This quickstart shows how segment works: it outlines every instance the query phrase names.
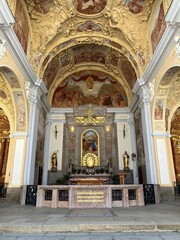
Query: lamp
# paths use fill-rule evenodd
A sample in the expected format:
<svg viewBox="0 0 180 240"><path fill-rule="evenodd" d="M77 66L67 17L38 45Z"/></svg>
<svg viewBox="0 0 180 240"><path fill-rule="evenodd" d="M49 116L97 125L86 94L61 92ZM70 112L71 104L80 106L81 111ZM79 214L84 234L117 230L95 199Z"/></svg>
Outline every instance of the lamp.
<svg viewBox="0 0 180 240"><path fill-rule="evenodd" d="M133 153L131 155L133 161L135 161L136 157L136 155L137 154Z"/></svg>

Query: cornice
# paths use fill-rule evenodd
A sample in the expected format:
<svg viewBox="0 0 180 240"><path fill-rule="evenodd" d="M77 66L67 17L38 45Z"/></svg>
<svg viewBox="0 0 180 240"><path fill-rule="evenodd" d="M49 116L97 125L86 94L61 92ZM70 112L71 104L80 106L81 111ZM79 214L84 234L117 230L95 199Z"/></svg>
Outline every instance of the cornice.
<svg viewBox="0 0 180 240"><path fill-rule="evenodd" d="M15 21L15 20L12 14L6 1L7 0L1 0L0 7L1 5L0 10L0 26L5 27L11 26Z"/></svg>

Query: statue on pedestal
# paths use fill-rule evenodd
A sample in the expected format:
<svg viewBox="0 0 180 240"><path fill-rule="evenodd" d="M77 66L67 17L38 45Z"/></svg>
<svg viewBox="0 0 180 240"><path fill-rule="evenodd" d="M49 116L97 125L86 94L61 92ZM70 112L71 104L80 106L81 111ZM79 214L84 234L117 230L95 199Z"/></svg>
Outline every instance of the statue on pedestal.
<svg viewBox="0 0 180 240"><path fill-rule="evenodd" d="M126 150L125 153L123 155L124 169L125 170L129 170L129 156Z"/></svg>
<svg viewBox="0 0 180 240"><path fill-rule="evenodd" d="M53 171L57 171L57 152L53 152L52 156L51 157L51 166L52 164L51 170Z"/></svg>

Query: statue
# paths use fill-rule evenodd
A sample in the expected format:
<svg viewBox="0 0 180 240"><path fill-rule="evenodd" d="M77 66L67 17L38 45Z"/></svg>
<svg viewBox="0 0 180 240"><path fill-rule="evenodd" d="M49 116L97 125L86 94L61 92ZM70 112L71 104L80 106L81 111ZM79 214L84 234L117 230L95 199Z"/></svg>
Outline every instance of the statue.
<svg viewBox="0 0 180 240"><path fill-rule="evenodd" d="M126 150L125 153L123 155L124 169L125 170L129 170L129 156Z"/></svg>
<svg viewBox="0 0 180 240"><path fill-rule="evenodd" d="M53 152L52 156L51 157L51 163L52 165L51 170L53 171L57 171L57 152Z"/></svg>

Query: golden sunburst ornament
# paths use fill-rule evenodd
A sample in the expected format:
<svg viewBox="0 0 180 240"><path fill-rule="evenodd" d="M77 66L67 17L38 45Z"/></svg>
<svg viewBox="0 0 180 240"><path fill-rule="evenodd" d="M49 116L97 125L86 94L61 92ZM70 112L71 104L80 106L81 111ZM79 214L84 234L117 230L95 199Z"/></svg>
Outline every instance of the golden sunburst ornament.
<svg viewBox="0 0 180 240"><path fill-rule="evenodd" d="M97 156L98 155L96 155L92 153L88 153L84 155L82 159L82 166L86 166L90 168L94 167L95 166L99 166L99 160Z"/></svg>

